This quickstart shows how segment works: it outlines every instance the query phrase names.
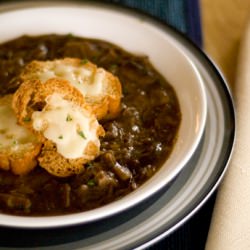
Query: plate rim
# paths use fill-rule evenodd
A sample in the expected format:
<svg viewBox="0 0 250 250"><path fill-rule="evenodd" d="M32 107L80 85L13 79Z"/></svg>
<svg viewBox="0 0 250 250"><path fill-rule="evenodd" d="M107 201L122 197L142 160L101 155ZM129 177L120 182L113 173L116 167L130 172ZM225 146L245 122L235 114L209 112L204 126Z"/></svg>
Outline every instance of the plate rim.
<svg viewBox="0 0 250 250"><path fill-rule="evenodd" d="M117 201L118 210L116 212L114 208L110 207L113 211L111 215L107 212L102 212L96 217L92 216L86 212L85 218L80 221L72 216L75 214L64 215L65 220L61 220L59 216L54 216L55 221L50 223L44 222L42 217L36 218L37 219L35 223L32 221L33 217L30 217L28 223L25 223L23 219L19 216L11 215L6 215L18 220L19 225L15 225L15 223L2 223L2 226L16 227L21 228L48 228L75 225L82 223L87 223L105 218L121 212L134 206L138 203L147 198L151 196L160 189L161 189L165 186L167 181L161 181L152 189L147 196L138 190L140 193L140 200L137 202L129 201L127 198L125 206L126 207L122 206L121 202ZM97 4L99 1L78 3L78 1L74 2L63 1L65 5L59 5L62 1L57 1L55 2L42 2L41 6L38 2L32 3L27 9L26 6L27 5L18 3L17 5L19 8L15 9L12 4L10 9L6 8L8 10L1 13L11 13L15 14L15 11L24 10L37 10L45 8L45 10L49 9L50 10L54 8L59 11L69 8L70 9L77 10L77 6L83 7L82 9L84 10L84 6L95 9L101 11L104 6L105 8L105 13L121 13L121 15L133 18L140 20L139 15L136 9L136 15L127 15L123 10L126 9L117 4L111 3L105 3ZM177 168L170 172L169 177L165 180L173 179L180 171L190 158L198 144L202 135L202 131L200 129L196 136L195 142L190 149L187 154L180 162ZM202 80L198 71L195 66L183 52L177 46L178 53L183 54L185 59L189 65L197 79L202 83L200 89L201 95L205 97L204 88L204 84ZM204 97L204 108L206 109L204 113L202 113L200 121L200 127L203 129L205 125L207 112L207 101ZM173 44L170 38L168 43ZM1 4L0 6L0 14L1 12ZM130 197L134 197L132 193ZM111 4L112 8L108 7ZM131 11L131 8L125 8L128 9ZM117 12L117 9L122 11ZM89 219L86 217L90 215ZM154 30L157 30L156 26Z"/></svg>

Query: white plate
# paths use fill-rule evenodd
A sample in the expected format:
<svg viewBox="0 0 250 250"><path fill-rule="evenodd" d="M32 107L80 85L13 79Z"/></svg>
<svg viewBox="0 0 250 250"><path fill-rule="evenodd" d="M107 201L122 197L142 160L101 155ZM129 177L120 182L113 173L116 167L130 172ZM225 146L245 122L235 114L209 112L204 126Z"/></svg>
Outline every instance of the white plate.
<svg viewBox="0 0 250 250"><path fill-rule="evenodd" d="M130 11L125 10L125 14L140 16L152 24L157 26L160 31L172 37L173 41L188 54L189 58L197 68L205 83L206 93L208 104L208 113L205 131L202 139L197 150L184 169L169 186L166 187L149 199L138 205L116 215L111 218L104 219L100 221L77 226L50 230L31 230L0 228L2 249L6 249L6 247L17 247L25 249L36 247L40 249L105 249L109 250L114 249L144 249L159 240L168 235L180 226L196 212L214 191L220 182L226 170L227 165L231 155L235 136L235 117L232 99L229 91L220 73L206 55L181 34L166 25L140 14Z"/></svg>
<svg viewBox="0 0 250 250"><path fill-rule="evenodd" d="M168 81L174 88L179 99L182 116L181 125L178 134L178 138L173 151L170 156L157 173L138 189L121 199L100 208L81 213L62 216L44 217L28 217L0 215L0 225L17 227L32 228L39 228L63 226L89 222L116 214L142 201L157 192L176 177L191 157L196 149L203 133L205 125L207 112L207 101L205 91L204 83L195 65L189 58L185 50L182 45L178 43L172 35L161 28L145 16L126 11L118 11L118 9L96 4L84 3L86 4L66 4L54 5L42 4L42 6L34 7L33 6L3 11L0 15L0 35L0 42L4 42L20 36L24 34L32 35L51 34L49 33L66 34L71 33L78 36L107 40L133 53L149 55L150 60L155 67Z"/></svg>

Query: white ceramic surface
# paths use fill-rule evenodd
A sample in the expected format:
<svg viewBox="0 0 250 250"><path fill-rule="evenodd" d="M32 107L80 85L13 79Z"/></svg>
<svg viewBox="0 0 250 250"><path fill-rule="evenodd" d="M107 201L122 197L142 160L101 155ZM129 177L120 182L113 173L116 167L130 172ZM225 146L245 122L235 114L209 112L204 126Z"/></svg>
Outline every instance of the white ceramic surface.
<svg viewBox="0 0 250 250"><path fill-rule="evenodd" d="M52 33L63 34L71 33L80 36L103 39L116 44L131 52L139 54L145 54L149 56L150 60L158 70L172 85L175 89L179 100L182 114L182 121L177 142L173 152L170 157L157 173L139 189L120 200L100 208L78 214L74 214L63 216L54 216L49 218L43 217L23 217L4 215L0 215L0 225L17 227L36 228L54 227L89 222L112 215L132 206L153 194L172 180L182 169L190 158L197 147L203 133L206 120L207 110L207 104L204 83L198 71L181 46L179 46L171 36L147 21L140 18L135 15L130 15L126 12L118 12L114 9L96 5L67 5L63 4L59 6L39 7L33 7L8 11L0 13L0 43L4 42L24 34L35 35Z"/></svg>

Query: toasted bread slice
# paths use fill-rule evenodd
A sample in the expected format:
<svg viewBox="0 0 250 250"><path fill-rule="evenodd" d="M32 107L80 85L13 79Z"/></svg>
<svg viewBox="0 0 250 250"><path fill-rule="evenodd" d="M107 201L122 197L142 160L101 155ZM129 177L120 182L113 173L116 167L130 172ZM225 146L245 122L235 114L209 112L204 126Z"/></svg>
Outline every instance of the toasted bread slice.
<svg viewBox="0 0 250 250"><path fill-rule="evenodd" d="M32 170L37 164L36 158L39 153L41 148L41 144L33 134L27 129L17 124L16 116L11 106L12 102L12 95L6 95L0 99L0 114L1 118L0 129L0 168L4 170L11 170L15 174L20 175L25 174Z"/></svg>
<svg viewBox="0 0 250 250"><path fill-rule="evenodd" d="M86 60L82 60L74 58L65 58L65 59L49 61L33 61L27 65L20 77L22 83L28 80L33 80L45 83L51 79L63 79L69 81L73 86L79 90L84 97L86 102L91 108L94 114L97 116L98 120L103 119L107 119L116 117L120 110L120 102L122 93L120 81L112 74L102 68L99 68L94 64Z"/></svg>
<svg viewBox="0 0 250 250"><path fill-rule="evenodd" d="M27 80L21 85L14 95L12 104L19 122L24 126L34 132L43 144L42 151L38 158L39 164L51 174L61 177L65 177L73 174L77 174L84 170L83 164L93 159L99 155L100 145L99 137L104 135L104 131L102 127L98 122L94 114L89 111L80 92L65 80L55 78L49 80L44 83L38 80Z"/></svg>
<svg viewBox="0 0 250 250"><path fill-rule="evenodd" d="M85 104L84 99L80 92L69 84L68 81L60 79L51 79L43 83L38 80L28 80L22 83L13 96L12 107L16 114L17 119L19 124L32 129L30 126L33 123L30 123L33 112L42 110L46 104L46 100L45 102L46 97L51 95L54 93L62 94L65 99L74 102L75 104L84 108L87 108Z"/></svg>
<svg viewBox="0 0 250 250"><path fill-rule="evenodd" d="M90 157L80 157L75 159L71 159L63 157L62 155L57 152L56 144L50 141L51 140L46 140L42 149L41 153L38 158L39 164L42 167L48 172L53 175L59 177L67 177L72 175L79 174L84 171L84 164L88 163L91 159L93 160L99 152L99 147L97 147L97 145L93 143L89 143L89 147L84 151L88 152L88 156Z"/></svg>

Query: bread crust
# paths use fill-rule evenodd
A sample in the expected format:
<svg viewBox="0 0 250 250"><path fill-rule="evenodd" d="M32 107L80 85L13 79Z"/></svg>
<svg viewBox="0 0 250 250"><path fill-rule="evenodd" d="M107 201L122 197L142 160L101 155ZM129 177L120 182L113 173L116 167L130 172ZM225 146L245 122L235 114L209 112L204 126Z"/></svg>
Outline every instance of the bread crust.
<svg viewBox="0 0 250 250"><path fill-rule="evenodd" d="M38 160L40 166L53 175L60 177L66 177L74 174L78 174L84 171L84 164L98 156L100 150L100 146L95 144L90 141L85 149L83 157L81 157L74 159L67 159L57 152L56 144L44 137L43 132L34 130L32 123L32 114L36 111L41 111L46 107L46 103L45 99L49 96L55 93L60 94L63 98L89 113L92 120L94 121L95 117L91 112L89 106L85 104L84 98L80 92L72 86L65 80L54 78L43 83L36 79L32 80L30 79L25 81L14 94L12 105L17 117L18 122L33 132L43 145ZM102 126L99 123L96 132L98 136L104 136L105 132Z"/></svg>
<svg viewBox="0 0 250 250"><path fill-rule="evenodd" d="M0 167L2 170L11 171L15 174L18 175L23 175L29 173L32 169L36 167L37 163L36 159L40 152L41 148L41 143L34 137L28 142L23 142L25 143L18 142L18 147L13 145L7 145L0 147ZM1 98L0 99L0 107L4 106L7 107L11 108L12 96L13 95L7 95ZM28 130L27 133L29 133Z"/></svg>
<svg viewBox="0 0 250 250"><path fill-rule="evenodd" d="M35 80L28 80L23 82L14 94L12 103L12 107L16 115L18 123L30 129L32 124L28 121L31 121L31 117L33 112L42 110L46 104L45 100L47 96L51 95L54 93L58 93L64 96L64 99L73 102L77 105L85 109L88 108L85 104L84 99L80 92L68 83L68 81L60 79L50 79L44 83L38 80L34 79Z"/></svg>
<svg viewBox="0 0 250 250"><path fill-rule="evenodd" d="M39 76L42 72L46 71L53 71L56 65L60 64L69 67L74 67L79 69L84 67L84 68L92 73L89 84L93 84L93 80L96 74L101 71L105 76L102 82L102 90L103 90L102 94L97 95L87 94L80 91L84 97L86 103L99 120L106 119L112 119L116 117L119 113L120 109L120 103L122 95L122 91L121 84L118 78L109 72L103 69L104 68L99 68L94 64L87 60L83 60L76 58L65 58L57 60L49 61L33 61L26 66L20 76L20 80L22 83L31 80L36 82L40 81ZM63 80L63 76L55 74L52 78Z"/></svg>
<svg viewBox="0 0 250 250"><path fill-rule="evenodd" d="M13 173L17 175L23 175L27 174L36 167L38 163L37 161L37 157L39 154L41 150L41 143L36 143L23 148L20 152L9 151L7 152L0 152L0 168L4 170L9 170Z"/></svg>

